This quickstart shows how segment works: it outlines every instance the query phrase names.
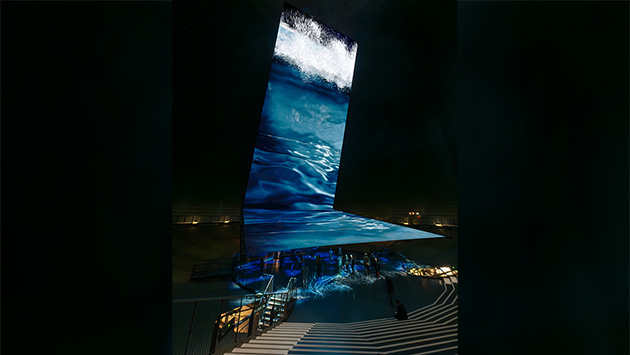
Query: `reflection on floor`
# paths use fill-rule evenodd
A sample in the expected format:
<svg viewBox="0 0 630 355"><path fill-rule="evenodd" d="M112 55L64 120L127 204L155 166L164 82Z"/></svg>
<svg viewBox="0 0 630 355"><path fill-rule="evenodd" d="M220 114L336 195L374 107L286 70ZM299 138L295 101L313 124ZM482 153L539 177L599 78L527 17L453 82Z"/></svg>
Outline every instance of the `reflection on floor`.
<svg viewBox="0 0 630 355"><path fill-rule="evenodd" d="M252 258L240 267L237 278L238 284L233 284L231 288L243 287L255 292L265 285L270 275L274 275L275 289L282 289L290 277L297 277L299 287L297 304L289 319L293 321L304 322L351 322L389 316L393 313L394 299L399 299L411 309L418 308L430 303L442 291L441 280L408 275L410 264L417 265L400 254L386 249L382 249L369 253L337 248L336 253L332 249L315 248L297 250L284 254L261 255L259 259ZM366 257L370 264L366 271ZM321 270L318 276L318 258ZM378 277L375 269L378 264Z"/></svg>

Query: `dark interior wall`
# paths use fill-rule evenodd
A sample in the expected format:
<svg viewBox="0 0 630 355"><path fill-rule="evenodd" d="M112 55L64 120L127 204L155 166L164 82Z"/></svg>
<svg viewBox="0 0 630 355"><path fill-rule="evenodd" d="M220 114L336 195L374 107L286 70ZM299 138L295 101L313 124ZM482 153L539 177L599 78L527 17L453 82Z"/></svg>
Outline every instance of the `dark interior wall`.
<svg viewBox="0 0 630 355"><path fill-rule="evenodd" d="M628 199L629 126L628 45L628 2L461 2L459 8L459 64L460 191L459 264L461 277L459 299L460 353L523 353L624 354L628 353Z"/></svg>
<svg viewBox="0 0 630 355"><path fill-rule="evenodd" d="M273 20L265 17L252 2L186 2L174 3L173 101L174 107L173 134L173 208L187 210L197 208L213 210L221 203L232 205L240 204L248 176L250 162L254 146L259 118L264 98L267 78L280 14L279 9Z"/></svg>
<svg viewBox="0 0 630 355"><path fill-rule="evenodd" d="M172 10L170 2L16 2L1 2L2 88L2 353L25 354L170 354L171 163L172 83Z"/></svg>
<svg viewBox="0 0 630 355"><path fill-rule="evenodd" d="M457 143L455 91L456 67L457 4L453 2L317 1L293 1L292 4L357 41L359 46L336 197L335 207L350 212L386 206L406 209L418 206L441 208L448 204L450 208L457 203ZM238 205L244 195L283 1L179 2L174 5L174 110L173 133L173 210L183 215L188 211L213 213L219 205Z"/></svg>

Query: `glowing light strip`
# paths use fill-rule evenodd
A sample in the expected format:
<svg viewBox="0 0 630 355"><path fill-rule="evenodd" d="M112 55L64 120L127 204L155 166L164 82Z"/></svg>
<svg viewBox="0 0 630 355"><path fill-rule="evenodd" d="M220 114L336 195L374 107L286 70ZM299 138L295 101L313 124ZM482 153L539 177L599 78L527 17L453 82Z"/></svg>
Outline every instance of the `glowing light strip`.
<svg viewBox="0 0 630 355"><path fill-rule="evenodd" d="M459 312L457 311L455 311L443 317L436 320L437 321L441 321L441 320L449 317L453 315L455 315ZM459 318L456 315L453 319L455 320ZM445 323L448 323L452 321L454 320L450 320Z"/></svg>
<svg viewBox="0 0 630 355"><path fill-rule="evenodd" d="M388 319L385 324L381 323L373 326L351 327L356 330L363 330L363 333L357 337L367 337L371 334L380 334L386 328L395 328L398 334L401 329L406 329L410 328L417 329L418 325L434 326L437 321L427 321L428 319L411 319L405 322L407 326L402 327L398 320L392 320ZM443 301L441 305L430 310L431 311L442 311L429 318L431 319L457 307L451 307L455 302L458 296L457 295L448 306L444 307L450 296Z"/></svg>
<svg viewBox="0 0 630 355"><path fill-rule="evenodd" d="M454 333L452 334L446 335L430 338L420 340L412 341L401 343L397 343L386 346L380 348L384 349L401 346L427 342L435 340L447 338L458 335L458 333ZM424 346L431 346L436 345L438 344L428 344ZM408 348L404 350L409 350L412 348ZM457 339L454 340L457 341Z"/></svg>
<svg viewBox="0 0 630 355"><path fill-rule="evenodd" d="M295 344L289 345L274 345L260 344L256 343L256 344L249 343L245 343L241 345L241 348L248 348L265 349L286 350L287 350L287 353L294 345Z"/></svg>
<svg viewBox="0 0 630 355"><path fill-rule="evenodd" d="M399 338L400 336L404 336L409 335L431 331L438 329L452 328L456 328L458 324L453 324L455 325L448 325L436 327L423 327L423 329L420 329L416 331L412 331L404 333L399 333L381 336L382 337L371 338L372 340L377 339L383 339L392 338L395 340ZM381 340L374 342L377 343L381 343L391 341L391 339L389 340Z"/></svg>
<svg viewBox="0 0 630 355"><path fill-rule="evenodd" d="M421 343L428 342L435 340L447 338L459 335L458 332L452 333L453 330L445 330L443 331L437 332L423 335L424 336L450 332L449 334L439 336L431 338L423 338L410 341L402 343L397 342L393 344L386 345L380 346L376 346L376 348L383 350L396 347ZM366 346L346 345L308 344L303 344L301 343L295 346L298 347L319 347L339 349L359 349L370 349L375 347L373 346ZM389 340L390 343L393 340ZM380 341L383 342L388 342L386 341Z"/></svg>
<svg viewBox="0 0 630 355"><path fill-rule="evenodd" d="M397 335L402 331L408 330L429 329L436 329L447 324L442 324L437 321L427 321L429 322L414 320L408 320L403 323L399 321L395 321L395 323L383 326L378 330L367 332L359 336L367 340L380 339L388 336L376 337L376 338L369 334L380 334L384 331L395 330ZM316 335L312 338L330 339L330 336L320 335ZM309 337L309 334L305 338Z"/></svg>
<svg viewBox="0 0 630 355"><path fill-rule="evenodd" d="M441 352L451 350L458 349L458 346L452 346L454 347L443 348L432 350L425 352L415 354L418 355L425 355L432 354L437 352Z"/></svg>
<svg viewBox="0 0 630 355"><path fill-rule="evenodd" d="M448 289L445 283L444 286L444 290L432 305L437 305L437 304L442 297L448 290ZM418 315L422 313L418 313L423 309L421 308L422 309L415 310L409 313L410 317L412 315ZM450 296L455 290L454 286L453 288L449 294L446 298L441 304L445 304L444 303Z"/></svg>
<svg viewBox="0 0 630 355"><path fill-rule="evenodd" d="M303 343L312 343L316 344L318 343L331 344L335 343L344 344L354 344L352 343L361 344L369 344L373 345L374 343L360 339L361 340L352 340L340 341L320 340L314 340L304 339L300 342Z"/></svg>
<svg viewBox="0 0 630 355"><path fill-rule="evenodd" d="M389 352L389 354L392 354L402 352L406 352L406 351L418 349L433 346L451 343L456 342L459 340L457 339L452 339L454 340L445 341L437 343L433 343L419 346L415 347L400 349ZM440 349L441 352L444 349Z"/></svg>
<svg viewBox="0 0 630 355"><path fill-rule="evenodd" d="M314 352L319 352L328 353L332 352L329 350L309 349L295 349L295 348L290 351L295 352L307 352L309 353ZM357 351L354 351L348 350L342 352L347 353L360 354L373 355L378 355L381 353L379 352Z"/></svg>
<svg viewBox="0 0 630 355"><path fill-rule="evenodd" d="M427 317L440 309L445 307L448 300L448 297L443 303L438 306L436 306L430 310L428 309L420 313L416 314L413 315L415 320L416 319L422 319L426 320L431 318ZM422 315L420 314L423 313Z"/></svg>
<svg viewBox="0 0 630 355"><path fill-rule="evenodd" d="M268 339L266 339L253 339L248 342L250 343L271 344L288 345L295 345L296 343L297 342L289 341L267 340Z"/></svg>
<svg viewBox="0 0 630 355"><path fill-rule="evenodd" d="M386 324L381 320L362 321L350 323L315 323L311 329L291 351L296 352L327 352L331 350L319 350L314 348L339 349L343 352L369 354L365 351L352 351L371 348L368 346L353 345L360 342L384 350L401 346L428 343L422 345L388 351L387 354L392 354L457 342L457 339L438 342L432 341L458 336L457 328L459 323L449 325L439 322L448 318L447 323L456 322L458 313L456 304L458 297L454 283L443 282L444 289L432 304L425 306L410 313L415 318L405 322L403 327L399 321L386 318ZM404 343L397 343L385 345L376 345L394 341L402 336L422 337L422 339L411 340ZM457 349L457 346L427 351L421 354L427 354L449 350ZM390 330L396 330L395 334L374 337L370 335L381 334ZM445 334L429 338L425 337L438 334ZM448 285L452 287L448 293ZM299 348L307 348L303 350Z"/></svg>
<svg viewBox="0 0 630 355"><path fill-rule="evenodd" d="M402 328L400 322L389 318L385 318L387 324L383 324L383 319L348 323L314 323L310 329L290 351L295 352L330 352L326 349L320 350L315 348L339 349L346 353L377 354L372 352L362 351L353 351L354 348L358 350L372 348L385 349L407 345L418 344L451 337L458 336L457 329L458 323L449 325L437 322L449 318L448 323L456 321L458 312L456 302L459 296L452 297L456 290L453 283L443 282L444 289L432 304L425 306L410 313L415 318L405 322ZM391 354L456 342L458 339L436 342L402 349L397 349L386 353ZM376 345L394 341L402 335L407 336L420 336L425 337L444 333L448 334L439 336L414 340L403 343L397 343L386 345ZM421 353L427 354L449 350L457 349L457 346L446 348L442 348ZM395 334L373 337L372 334L381 334L389 330L396 330ZM356 345L354 344L371 344L373 347ZM447 295L448 288L447 284L451 286L451 290ZM363 332L357 334L357 330ZM430 320L440 316L442 317Z"/></svg>
<svg viewBox="0 0 630 355"><path fill-rule="evenodd" d="M389 318L383 318L374 320L364 321L360 321L348 323L346 324L350 325L350 328L356 328L351 326L353 325L359 325L375 323L382 324L383 320L391 320L391 318L387 317ZM444 290L432 304L423 307L410 313L411 314L420 310L436 305L437 303L440 299L448 290L448 289L445 284L444 286Z"/></svg>
<svg viewBox="0 0 630 355"><path fill-rule="evenodd" d="M426 320L429 320L434 318L449 311L458 307L457 305L453 305L451 306L447 306L449 307L443 310L439 313L436 314L430 317L426 318Z"/></svg>

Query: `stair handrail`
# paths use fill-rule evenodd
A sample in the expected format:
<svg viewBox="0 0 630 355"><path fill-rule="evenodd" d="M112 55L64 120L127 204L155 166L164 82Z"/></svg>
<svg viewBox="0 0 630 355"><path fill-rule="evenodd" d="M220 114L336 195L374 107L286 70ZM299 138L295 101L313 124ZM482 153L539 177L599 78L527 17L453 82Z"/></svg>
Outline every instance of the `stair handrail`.
<svg viewBox="0 0 630 355"><path fill-rule="evenodd" d="M269 299L269 295L273 293L273 285L275 276L271 274L264 274L263 272L263 276L270 276L269 280L267 284L261 293L257 293L256 295L261 297L259 302L256 308L257 310L261 308L262 307L266 307L267 304Z"/></svg>
<svg viewBox="0 0 630 355"><path fill-rule="evenodd" d="M287 295L286 302L288 302L291 298L295 298L296 291L297 289L295 285L297 281L297 278L295 277L291 277L288 282L287 285Z"/></svg>
<svg viewBox="0 0 630 355"><path fill-rule="evenodd" d="M270 278L267 284L262 293L263 295L266 294L273 292L273 285L275 276L272 274L267 274L263 273L263 276L270 276Z"/></svg>

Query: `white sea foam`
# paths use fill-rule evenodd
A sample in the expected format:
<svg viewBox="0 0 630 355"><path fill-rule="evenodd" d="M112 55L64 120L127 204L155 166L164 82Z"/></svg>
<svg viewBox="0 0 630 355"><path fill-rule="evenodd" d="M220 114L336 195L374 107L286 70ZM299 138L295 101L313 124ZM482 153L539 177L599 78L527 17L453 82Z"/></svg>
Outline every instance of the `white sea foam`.
<svg viewBox="0 0 630 355"><path fill-rule="evenodd" d="M316 21L302 17L294 21L294 29L281 19L275 47L274 55L298 67L307 77L314 75L335 83L342 89L347 89L351 88L358 45L355 43L349 51L345 43L335 38L326 38L326 33Z"/></svg>

